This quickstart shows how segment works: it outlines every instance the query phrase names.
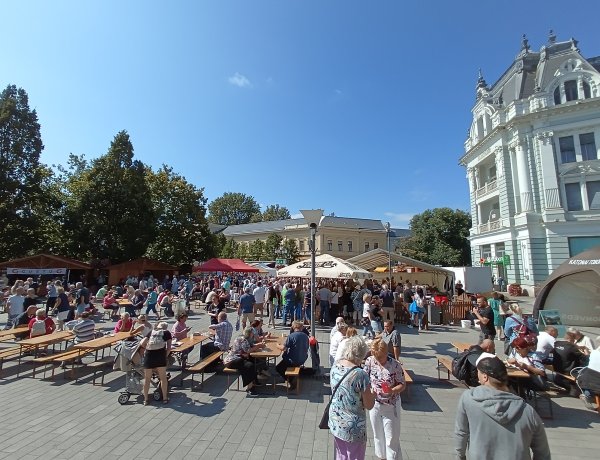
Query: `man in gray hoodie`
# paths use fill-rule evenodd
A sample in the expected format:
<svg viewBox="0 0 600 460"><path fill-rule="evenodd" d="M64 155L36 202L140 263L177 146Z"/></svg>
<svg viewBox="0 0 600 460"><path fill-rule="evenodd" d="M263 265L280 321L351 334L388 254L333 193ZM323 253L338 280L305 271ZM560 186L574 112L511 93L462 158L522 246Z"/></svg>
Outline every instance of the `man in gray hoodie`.
<svg viewBox="0 0 600 460"><path fill-rule="evenodd" d="M481 386L469 389L463 393L458 405L455 427L455 450L457 459L516 460L550 460L551 456L544 427L539 416L532 407L525 403L523 399L509 392L507 386L508 375L505 365L498 357L480 359L477 365L478 375Z"/></svg>

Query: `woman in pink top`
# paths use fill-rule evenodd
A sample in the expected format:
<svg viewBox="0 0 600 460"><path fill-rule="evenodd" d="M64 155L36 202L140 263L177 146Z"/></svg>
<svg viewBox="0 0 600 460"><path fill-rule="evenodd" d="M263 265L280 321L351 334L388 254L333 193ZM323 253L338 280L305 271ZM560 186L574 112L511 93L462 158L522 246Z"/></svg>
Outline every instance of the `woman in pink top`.
<svg viewBox="0 0 600 460"><path fill-rule="evenodd" d="M115 334L116 333L123 332L130 332L132 328L133 324L133 320L131 318L129 313L125 312L121 315L121 318L117 323L114 329Z"/></svg>
<svg viewBox="0 0 600 460"><path fill-rule="evenodd" d="M104 296L103 301L103 308L106 310L112 309L112 315L110 316L115 317L117 314L119 309L119 305L116 300L114 296L114 291L111 290Z"/></svg>

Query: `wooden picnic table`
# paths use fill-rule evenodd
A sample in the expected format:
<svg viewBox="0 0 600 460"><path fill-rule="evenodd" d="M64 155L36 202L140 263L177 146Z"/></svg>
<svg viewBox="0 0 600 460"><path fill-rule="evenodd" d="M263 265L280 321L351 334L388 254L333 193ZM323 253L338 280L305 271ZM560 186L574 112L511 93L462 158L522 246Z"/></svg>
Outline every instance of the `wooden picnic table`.
<svg viewBox="0 0 600 460"><path fill-rule="evenodd" d="M107 335L91 340L79 343L73 346L74 349L85 349L97 351L111 346L116 343L127 338L131 337L131 332L120 332L116 333Z"/></svg>
<svg viewBox="0 0 600 460"><path fill-rule="evenodd" d="M34 356L36 355L40 347L45 347L73 339L75 335L70 331L60 331L55 333L42 335L36 337L22 340L18 342L20 348L19 355L19 360L18 364L20 365L24 349L30 350L34 348ZM19 377L19 369L17 372L17 377Z"/></svg>
<svg viewBox="0 0 600 460"><path fill-rule="evenodd" d="M180 386L183 386L183 381L185 369L187 362L187 353L185 356L182 352L208 339L209 337L205 335L199 334L194 333L192 336L177 340L177 345L171 347L171 353L175 353L179 354L181 362L180 382Z"/></svg>
<svg viewBox="0 0 600 460"><path fill-rule="evenodd" d="M10 329L2 330L0 332L0 339L6 337L14 336L16 334L21 334L27 332L28 332L28 325L20 325L18 326Z"/></svg>
<svg viewBox="0 0 600 460"><path fill-rule="evenodd" d="M460 353L467 350L472 346L475 344L463 342L452 342L451 345L456 348L458 354L459 353Z"/></svg>
<svg viewBox="0 0 600 460"><path fill-rule="evenodd" d="M272 364L275 364L276 360L282 353L278 346L279 345L283 345L287 337L288 336L273 336L265 339L266 346L259 351L250 353L250 357L254 359L256 368L259 359L266 359L267 367L272 359ZM273 373L271 383L274 393L275 391L275 374Z"/></svg>

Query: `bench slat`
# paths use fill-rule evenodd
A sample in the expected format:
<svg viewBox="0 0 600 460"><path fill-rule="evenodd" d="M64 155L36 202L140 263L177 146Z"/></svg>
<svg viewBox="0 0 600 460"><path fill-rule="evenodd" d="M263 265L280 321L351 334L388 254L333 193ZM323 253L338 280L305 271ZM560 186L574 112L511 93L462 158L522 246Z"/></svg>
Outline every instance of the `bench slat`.
<svg viewBox="0 0 600 460"><path fill-rule="evenodd" d="M214 362L220 358L224 354L223 350L218 352L215 352L205 358L201 361L195 364L187 369L188 372L202 372L206 367Z"/></svg>

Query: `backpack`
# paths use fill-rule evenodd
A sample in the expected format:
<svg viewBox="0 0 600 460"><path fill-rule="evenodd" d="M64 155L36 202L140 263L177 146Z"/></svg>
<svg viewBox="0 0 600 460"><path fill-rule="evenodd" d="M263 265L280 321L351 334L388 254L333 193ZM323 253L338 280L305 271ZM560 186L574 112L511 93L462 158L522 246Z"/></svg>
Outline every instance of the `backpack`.
<svg viewBox="0 0 600 460"><path fill-rule="evenodd" d="M33 324L31 330L31 337L41 336L46 334L46 325L44 320L42 320L36 319Z"/></svg>
<svg viewBox="0 0 600 460"><path fill-rule="evenodd" d="M522 322L517 319L513 317L513 318L519 325L513 328L512 335L510 342L512 342L515 338L520 337L524 338L527 342L529 344L533 346L536 342L537 334L533 331L526 325L526 321Z"/></svg>
<svg viewBox="0 0 600 460"><path fill-rule="evenodd" d="M453 359L452 366L452 373L458 380L463 381L470 387L479 386L476 364L475 364L478 357L483 352L480 347L476 346L461 353Z"/></svg>
<svg viewBox="0 0 600 460"><path fill-rule="evenodd" d="M164 339L164 330L158 330L156 331L152 331L146 347L147 350L158 350L166 347L166 342Z"/></svg>

